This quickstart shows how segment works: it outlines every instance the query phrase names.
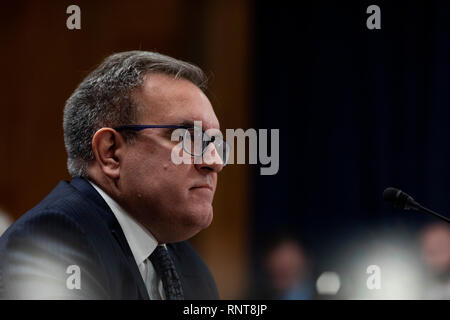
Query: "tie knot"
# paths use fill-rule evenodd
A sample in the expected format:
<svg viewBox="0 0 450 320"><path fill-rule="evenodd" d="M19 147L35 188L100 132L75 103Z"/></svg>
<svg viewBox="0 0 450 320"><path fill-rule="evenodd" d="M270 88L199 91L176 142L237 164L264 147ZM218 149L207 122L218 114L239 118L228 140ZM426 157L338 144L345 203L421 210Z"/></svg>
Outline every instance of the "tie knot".
<svg viewBox="0 0 450 320"><path fill-rule="evenodd" d="M153 265L157 273L161 278L164 288L167 299L172 300L183 300L183 293L181 283L179 278L174 264L170 256L168 251L165 246L157 246L149 258Z"/></svg>
<svg viewBox="0 0 450 320"><path fill-rule="evenodd" d="M154 251L152 253L149 258L152 263L157 271L157 273L159 269L165 269L171 265L169 264L173 264L173 263L167 250L164 246L158 245Z"/></svg>

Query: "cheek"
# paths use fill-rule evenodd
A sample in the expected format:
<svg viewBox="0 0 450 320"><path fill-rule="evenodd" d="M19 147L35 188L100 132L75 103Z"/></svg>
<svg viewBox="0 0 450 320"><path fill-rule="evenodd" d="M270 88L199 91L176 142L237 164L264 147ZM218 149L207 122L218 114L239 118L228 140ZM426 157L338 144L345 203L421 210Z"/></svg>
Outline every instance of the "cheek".
<svg viewBox="0 0 450 320"><path fill-rule="evenodd" d="M135 197L138 194L152 201L161 201L166 202L165 205L170 205L170 201L178 203L184 200L188 197L189 178L192 174L191 170L195 170L194 165L186 164L175 165L171 160L169 149L157 149L153 148L152 150L148 149L140 150L128 155L123 170L123 177L127 184L130 193L133 192Z"/></svg>
<svg viewBox="0 0 450 320"><path fill-rule="evenodd" d="M153 189L154 181L157 181L157 177L154 176L155 172L159 172L155 166L157 163L150 157L146 157L144 152L134 152L133 154L129 154L125 160L121 165L121 178L123 182L124 191L128 193L130 197L139 196L145 190Z"/></svg>
<svg viewBox="0 0 450 320"><path fill-rule="evenodd" d="M188 187L188 178L189 168L183 164L178 166L169 161L151 161L142 166L139 175L145 180L142 188L151 187L148 191L158 193L160 197L166 201L170 200L172 198L173 201L179 201L187 195Z"/></svg>
<svg viewBox="0 0 450 320"><path fill-rule="evenodd" d="M167 158L168 160L166 153L164 149L157 148L150 146L145 145L143 146L139 145L134 148L133 151L128 154L125 160L125 170L127 174L133 174L138 175L142 178L152 175L163 169L163 166L167 166Z"/></svg>

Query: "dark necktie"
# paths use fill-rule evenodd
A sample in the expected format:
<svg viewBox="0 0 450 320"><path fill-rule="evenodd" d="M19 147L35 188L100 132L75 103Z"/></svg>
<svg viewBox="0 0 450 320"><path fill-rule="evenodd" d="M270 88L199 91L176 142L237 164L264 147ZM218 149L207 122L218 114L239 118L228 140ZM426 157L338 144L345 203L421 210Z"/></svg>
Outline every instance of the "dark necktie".
<svg viewBox="0 0 450 320"><path fill-rule="evenodd" d="M167 300L184 300L183 292L180 280L176 271L175 266L167 250L164 246L157 246L149 258L153 265L158 275L161 277Z"/></svg>

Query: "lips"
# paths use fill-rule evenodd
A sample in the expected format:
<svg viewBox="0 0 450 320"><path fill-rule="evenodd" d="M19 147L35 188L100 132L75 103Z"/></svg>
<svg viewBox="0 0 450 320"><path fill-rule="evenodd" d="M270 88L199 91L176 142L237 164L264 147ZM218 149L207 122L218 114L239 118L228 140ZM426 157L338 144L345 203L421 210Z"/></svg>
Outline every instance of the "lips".
<svg viewBox="0 0 450 320"><path fill-rule="evenodd" d="M208 175L202 179L193 180L193 186L188 190L210 190L214 194L215 186L214 180L212 176Z"/></svg>
<svg viewBox="0 0 450 320"><path fill-rule="evenodd" d="M203 188L207 189L211 191L214 191L212 186L207 184L203 185L197 185L190 188L191 190L194 189L198 189Z"/></svg>

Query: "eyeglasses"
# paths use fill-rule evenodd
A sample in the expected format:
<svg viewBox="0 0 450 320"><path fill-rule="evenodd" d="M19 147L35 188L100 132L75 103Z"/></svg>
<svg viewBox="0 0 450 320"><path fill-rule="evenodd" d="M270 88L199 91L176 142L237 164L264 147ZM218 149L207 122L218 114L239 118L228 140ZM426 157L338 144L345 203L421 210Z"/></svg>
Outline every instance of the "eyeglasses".
<svg viewBox="0 0 450 320"><path fill-rule="evenodd" d="M142 130L151 128L184 129L185 131L182 137L182 146L184 151L193 156L202 156L212 142L221 159L224 167L227 164L230 148L227 142L220 136L211 136L209 135L198 127L182 125L123 125L113 128L117 131L129 130L138 132Z"/></svg>

